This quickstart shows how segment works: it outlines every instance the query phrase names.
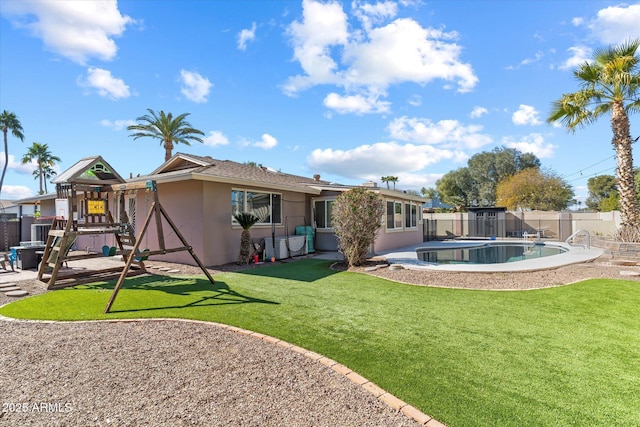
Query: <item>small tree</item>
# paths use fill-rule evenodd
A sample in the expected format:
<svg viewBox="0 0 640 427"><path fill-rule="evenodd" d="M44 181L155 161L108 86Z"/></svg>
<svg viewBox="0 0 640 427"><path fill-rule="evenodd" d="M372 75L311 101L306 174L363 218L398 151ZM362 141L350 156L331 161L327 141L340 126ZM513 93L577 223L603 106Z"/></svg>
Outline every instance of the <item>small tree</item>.
<svg viewBox="0 0 640 427"><path fill-rule="evenodd" d="M383 199L377 194L362 187L357 187L339 195L333 205L332 212L332 226L338 239L338 249L344 255L345 259L350 267L360 265L365 261L370 245L374 242L376 233L381 224L381 218L384 212Z"/></svg>
<svg viewBox="0 0 640 427"><path fill-rule="evenodd" d="M234 214L233 217L243 229L241 236L240 252L239 253L238 263L242 265L250 264L251 256L251 238L249 229L258 222L260 221L260 218L251 213L243 212L242 213Z"/></svg>
<svg viewBox="0 0 640 427"><path fill-rule="evenodd" d="M511 210L518 209L524 210L528 209L535 210L561 210L566 208L569 204L574 195L573 190L570 185L554 173L550 171L542 171L538 168L532 167L519 172L507 178L499 183L497 187L497 202Z"/></svg>

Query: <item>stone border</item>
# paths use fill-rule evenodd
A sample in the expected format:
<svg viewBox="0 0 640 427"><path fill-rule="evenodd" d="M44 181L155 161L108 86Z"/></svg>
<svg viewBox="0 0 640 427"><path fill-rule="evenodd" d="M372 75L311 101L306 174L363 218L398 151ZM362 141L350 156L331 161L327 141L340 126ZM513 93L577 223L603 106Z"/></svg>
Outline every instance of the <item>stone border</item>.
<svg viewBox="0 0 640 427"><path fill-rule="evenodd" d="M0 315L0 321L14 322L54 324L59 323L97 323L101 322L118 323L157 322L173 321L202 324L218 327L236 333L257 338L265 342L288 349L320 363L330 368L334 371L358 385L382 402L422 425L429 427L445 427L447 426L384 390L377 385L345 366L320 354L311 351L279 339L264 334L225 324L192 319L170 318L126 319L89 320L81 321L62 321L15 319Z"/></svg>
<svg viewBox="0 0 640 427"><path fill-rule="evenodd" d="M634 260L640 263L640 243L624 242L615 241L603 236L591 236L591 245L603 249L605 255L607 255L614 259Z"/></svg>

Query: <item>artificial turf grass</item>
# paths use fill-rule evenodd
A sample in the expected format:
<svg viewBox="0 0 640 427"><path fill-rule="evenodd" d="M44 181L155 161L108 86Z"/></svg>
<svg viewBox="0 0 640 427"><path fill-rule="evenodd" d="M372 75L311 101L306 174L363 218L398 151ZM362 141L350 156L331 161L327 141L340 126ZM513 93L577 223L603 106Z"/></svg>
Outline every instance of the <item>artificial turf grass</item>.
<svg viewBox="0 0 640 427"><path fill-rule="evenodd" d="M430 288L404 285L360 274L329 271L327 262L307 260L260 269L217 275L213 286L206 279L153 277L128 278L109 315L102 314L114 284L97 283L54 292L18 301L0 309L0 314L12 317L45 318L64 320L145 317L182 317L225 323L275 336L335 359L423 411L452 426L481 425L640 425L640 362L640 322L636 314L639 301L639 283L619 280L594 280L563 287L532 291L496 292Z"/></svg>

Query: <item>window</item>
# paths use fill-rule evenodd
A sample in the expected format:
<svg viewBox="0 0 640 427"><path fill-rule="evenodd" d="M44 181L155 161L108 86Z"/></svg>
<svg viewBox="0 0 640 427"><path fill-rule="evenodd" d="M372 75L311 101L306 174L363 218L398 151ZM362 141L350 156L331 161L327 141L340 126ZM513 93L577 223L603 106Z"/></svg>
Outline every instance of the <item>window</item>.
<svg viewBox="0 0 640 427"><path fill-rule="evenodd" d="M418 223L418 208L416 204L405 203L405 228L416 228Z"/></svg>
<svg viewBox="0 0 640 427"><path fill-rule="evenodd" d="M317 228L322 229L328 229L332 228L332 208L335 200L316 200L314 203L314 217L315 223Z"/></svg>
<svg viewBox="0 0 640 427"><path fill-rule="evenodd" d="M402 229L403 225L402 206L402 202L391 201L387 201L387 230L396 229Z"/></svg>
<svg viewBox="0 0 640 427"><path fill-rule="evenodd" d="M238 224L232 216L244 212L251 213L260 218L259 224L269 224L274 223L278 224L282 223L282 198L281 194L241 190L232 190L231 195L232 224Z"/></svg>

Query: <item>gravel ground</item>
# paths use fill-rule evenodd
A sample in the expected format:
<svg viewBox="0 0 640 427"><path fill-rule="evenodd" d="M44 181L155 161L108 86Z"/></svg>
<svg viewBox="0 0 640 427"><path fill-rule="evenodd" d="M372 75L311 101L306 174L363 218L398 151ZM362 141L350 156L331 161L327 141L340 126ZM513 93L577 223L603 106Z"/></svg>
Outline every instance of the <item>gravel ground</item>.
<svg viewBox="0 0 640 427"><path fill-rule="evenodd" d="M184 425L255 426L411 426L417 423L383 403L365 390L327 367L293 351L212 325L177 321L156 321L117 323L64 323L2 322L2 346L0 350L0 405L0 426L109 425L180 426ZM562 285L589 278L618 278L640 280L623 272L640 273L639 266L615 266L606 258L591 263L573 265L551 270L522 273L462 273L391 270L373 261L367 266L378 265L378 269L367 273L397 281L420 285L492 290L529 289ZM20 287L33 294L45 292L45 284L35 281L19 282ZM157 262L147 263L181 269L180 274L202 274L197 267ZM237 270L237 266L231 264L210 269L211 273ZM11 300L0 293L0 305ZM364 266L353 270L364 272ZM27 412L17 412L18 406Z"/></svg>
<svg viewBox="0 0 640 427"><path fill-rule="evenodd" d="M414 421L389 407L362 388L320 363L288 349L211 325L167 320L168 321L63 323L3 322L0 385L0 426L187 426L416 426Z"/></svg>
<svg viewBox="0 0 640 427"><path fill-rule="evenodd" d="M393 270L388 268L382 263L377 263L378 269L374 271L365 271L365 267L354 268L354 270L400 282L419 285L484 290L527 290L565 285L592 278L615 278L629 280L640 281L640 267L615 265L610 259L602 257L592 262L569 265L555 269L526 272L492 273L473 273L415 270L403 269ZM372 262L369 267L377 264Z"/></svg>

